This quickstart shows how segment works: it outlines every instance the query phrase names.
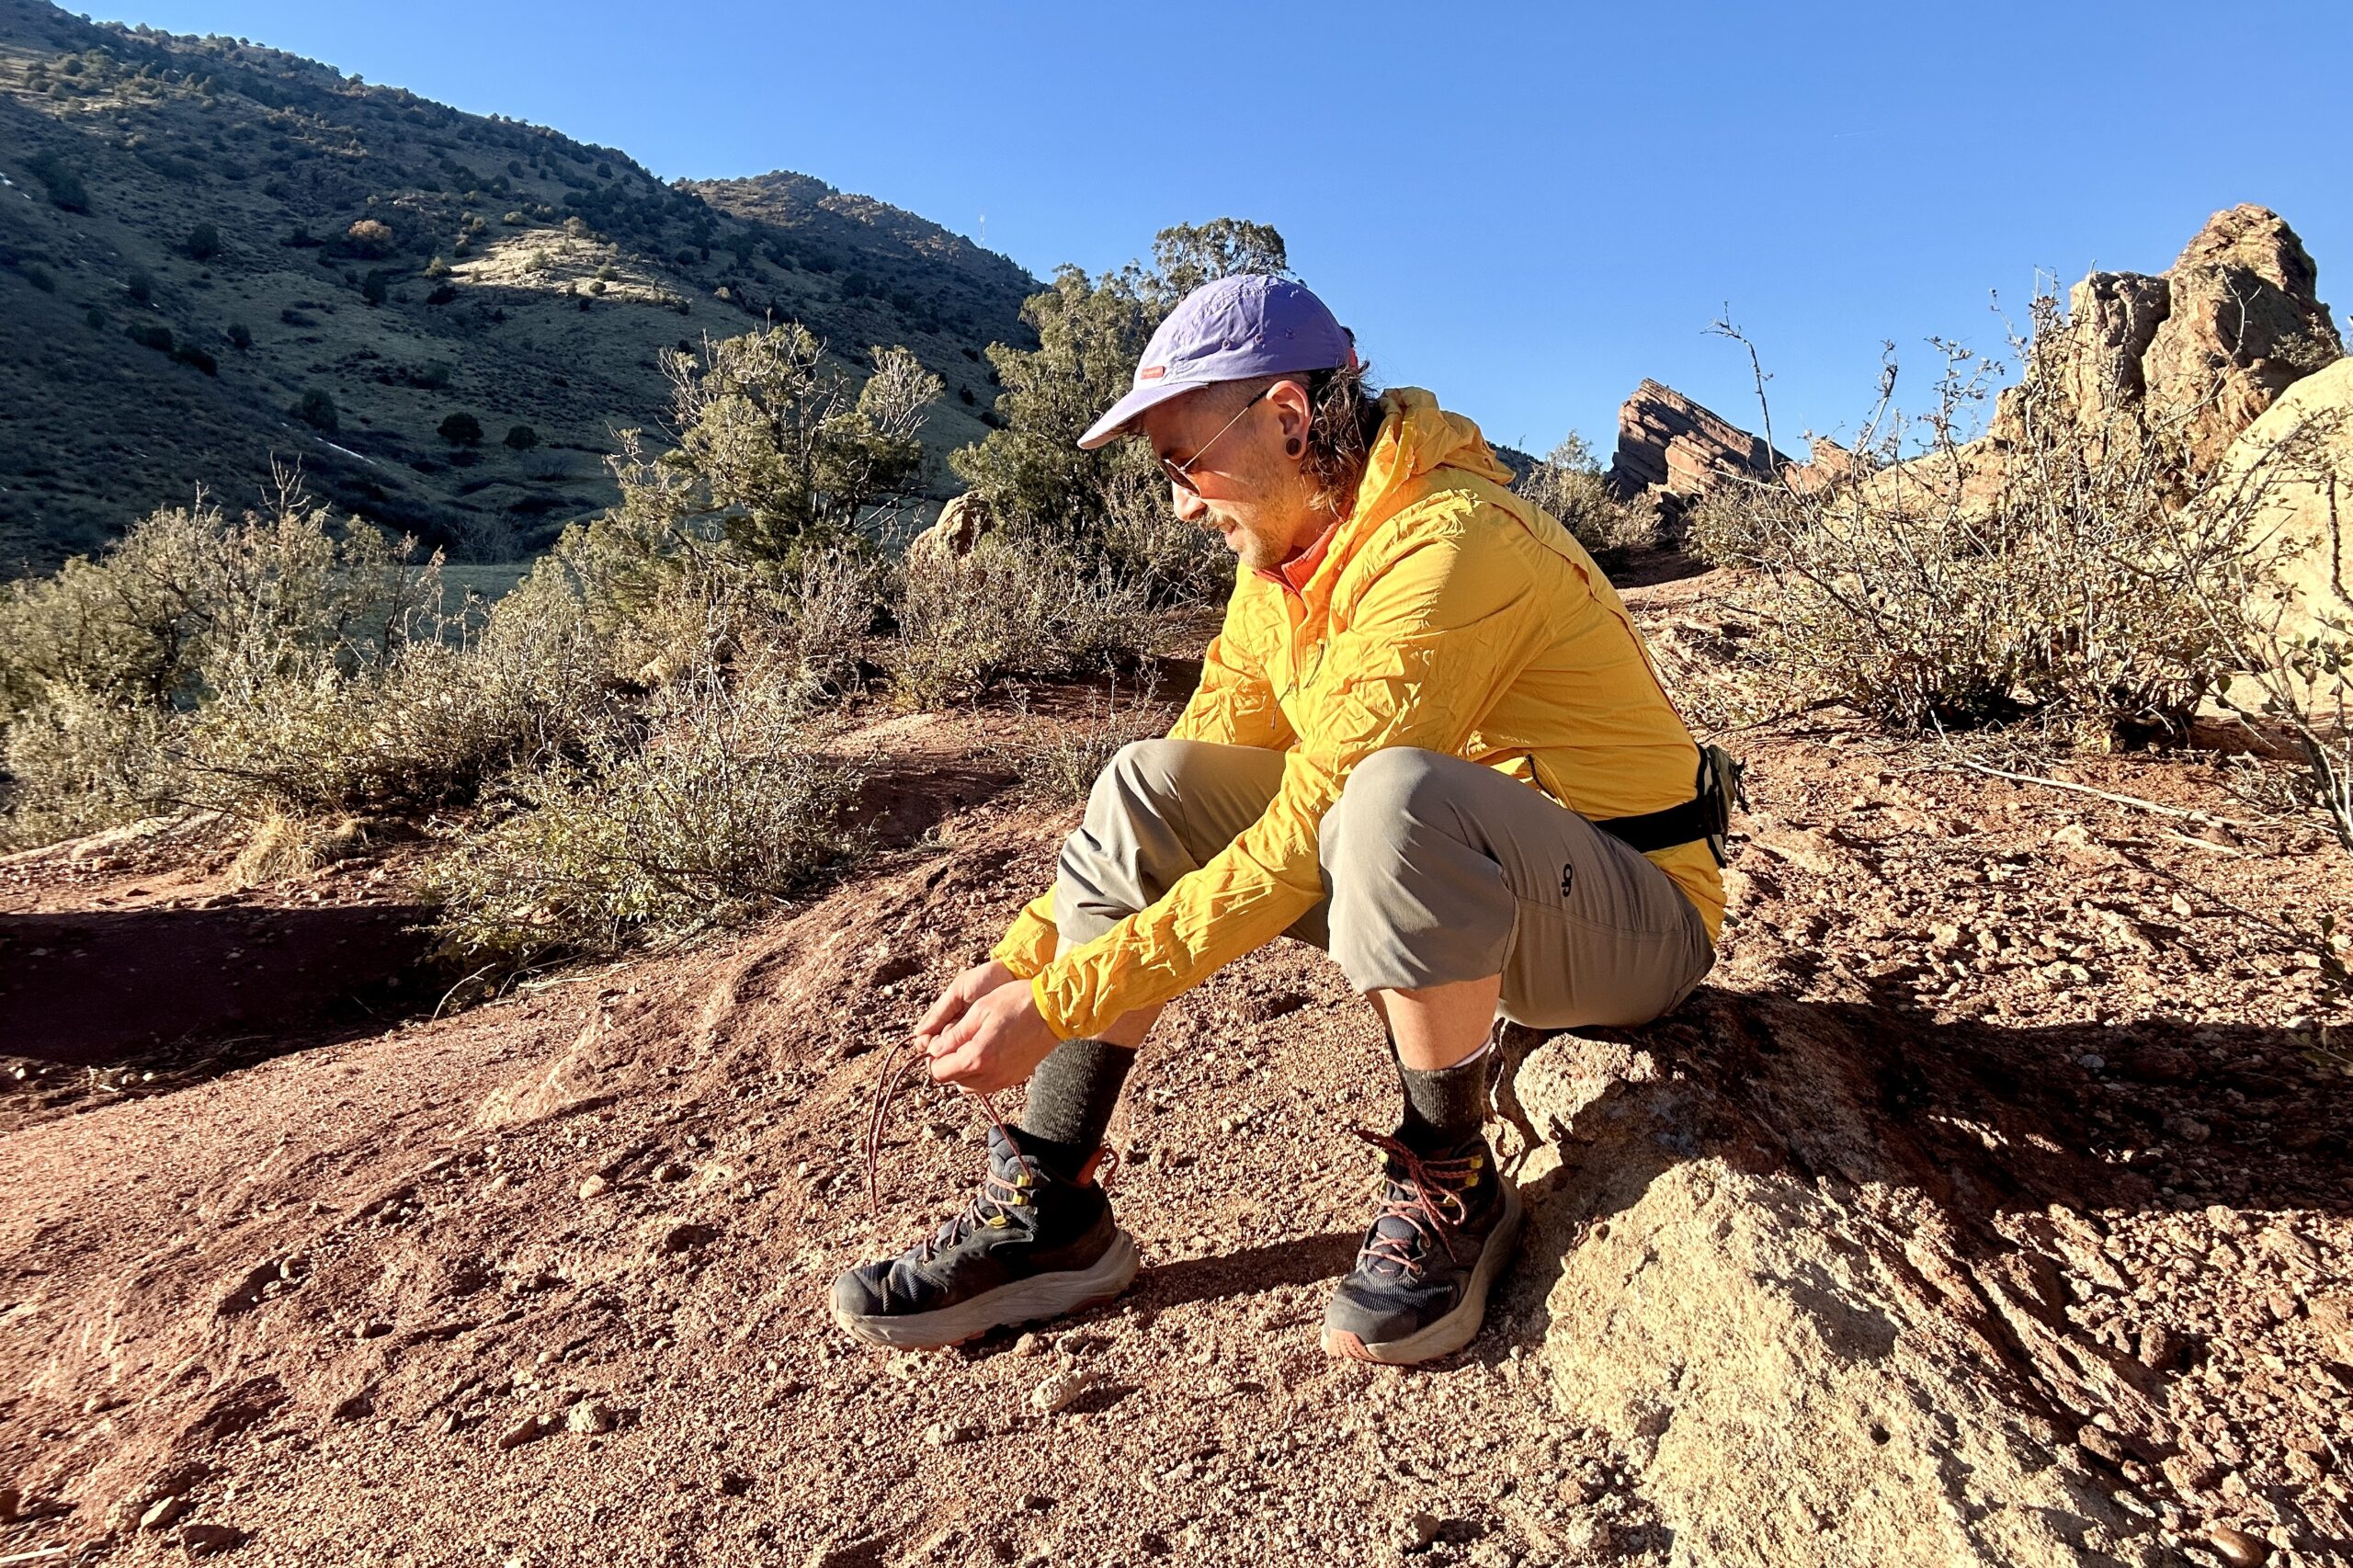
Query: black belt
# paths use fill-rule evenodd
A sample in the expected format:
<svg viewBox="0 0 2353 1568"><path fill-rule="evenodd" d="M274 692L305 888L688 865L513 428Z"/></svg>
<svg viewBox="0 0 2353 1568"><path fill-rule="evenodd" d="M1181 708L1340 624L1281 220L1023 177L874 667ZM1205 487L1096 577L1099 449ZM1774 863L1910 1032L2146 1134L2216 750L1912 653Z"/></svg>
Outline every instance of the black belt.
<svg viewBox="0 0 2353 1568"><path fill-rule="evenodd" d="M1594 820L1594 825L1642 853L1654 853L1694 842L1706 841L1719 867L1727 864L1725 839L1733 805L1747 806L1741 780L1746 767L1718 744L1701 746L1693 800L1649 812L1610 819Z"/></svg>
<svg viewBox="0 0 2353 1568"><path fill-rule="evenodd" d="M1712 814L1706 801L1696 799L1670 807L1632 816L1592 821L1594 826L1621 840L1638 852L1650 854L1703 839L1722 830L1712 825Z"/></svg>

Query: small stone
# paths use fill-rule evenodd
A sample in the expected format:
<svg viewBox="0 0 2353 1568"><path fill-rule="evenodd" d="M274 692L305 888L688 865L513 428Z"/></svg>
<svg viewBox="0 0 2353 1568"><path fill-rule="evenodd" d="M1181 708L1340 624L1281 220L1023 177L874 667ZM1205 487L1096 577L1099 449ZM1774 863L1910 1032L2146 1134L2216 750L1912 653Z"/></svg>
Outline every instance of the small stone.
<svg viewBox="0 0 2353 1568"><path fill-rule="evenodd" d="M21 1495L17 1488L0 1488L0 1525L14 1523L17 1518L21 1504Z"/></svg>
<svg viewBox="0 0 2353 1568"><path fill-rule="evenodd" d="M1416 1511L1401 1521L1397 1532L1399 1545L1406 1551L1419 1551L1425 1550L1437 1540L1443 1523L1434 1515L1425 1511Z"/></svg>
<svg viewBox="0 0 2353 1568"><path fill-rule="evenodd" d="M2083 1449L2111 1464L2120 1464L2126 1456L2122 1446L2115 1435L2095 1425L2086 1424L2080 1428L2077 1435L2077 1442Z"/></svg>
<svg viewBox="0 0 2353 1568"><path fill-rule="evenodd" d="M1096 1373L1089 1369L1080 1369L1054 1374L1041 1381L1032 1392L1030 1402L1035 1408L1048 1415L1060 1413L1097 1387L1099 1381Z"/></svg>
<svg viewBox="0 0 2353 1568"><path fill-rule="evenodd" d="M188 1506L185 1498L177 1494L170 1494L153 1503L142 1515L139 1521L139 1529L147 1531L161 1530L170 1526L185 1513Z"/></svg>
<svg viewBox="0 0 2353 1568"><path fill-rule="evenodd" d="M2164 1324L2153 1323L2144 1325L2140 1331L2137 1348L2138 1358L2143 1365L2153 1370L2165 1370L2173 1365L2178 1357L2181 1347L2178 1336Z"/></svg>
<svg viewBox="0 0 2353 1568"><path fill-rule="evenodd" d="M2257 1568L2269 1558L2271 1548L2268 1542L2229 1525L2215 1525L2209 1530L2209 1540L2230 1568Z"/></svg>
<svg viewBox="0 0 2353 1568"><path fill-rule="evenodd" d="M192 1556L209 1555L233 1551L246 1540L244 1533L233 1527L211 1522L195 1522L182 1526L177 1536L181 1547Z"/></svg>
<svg viewBox="0 0 2353 1568"><path fill-rule="evenodd" d="M1608 1520L1587 1515L1573 1518L1564 1524L1560 1533L1563 1544L1573 1552L1589 1556L1601 1556L1612 1552L1616 1544L1613 1528Z"/></svg>
<svg viewBox="0 0 2353 1568"><path fill-rule="evenodd" d="M924 1438L928 1446L942 1448L970 1440L974 1434L966 1426L943 1423L934 1423L926 1429Z"/></svg>
<svg viewBox="0 0 2353 1568"><path fill-rule="evenodd" d="M603 1175L591 1175L581 1183L577 1190L579 1198L585 1200L593 1199L605 1194L610 1187L610 1184Z"/></svg>
<svg viewBox="0 0 2353 1568"><path fill-rule="evenodd" d="M495 1442L500 1450L510 1450L533 1441L544 1434L545 1426L540 1416L533 1415L525 1417L501 1434Z"/></svg>
<svg viewBox="0 0 2353 1568"><path fill-rule="evenodd" d="M354 1331L354 1336L361 1340L383 1336L392 1332L392 1324L381 1321L370 1321L358 1325Z"/></svg>
<svg viewBox="0 0 2353 1568"><path fill-rule="evenodd" d="M656 1167L653 1174L654 1179L659 1183L673 1183L685 1180L689 1173L687 1167L675 1162L665 1162Z"/></svg>
<svg viewBox="0 0 2353 1568"><path fill-rule="evenodd" d="M685 1253L717 1237L717 1232L709 1227L689 1222L674 1225L665 1233L662 1244L665 1250L673 1253Z"/></svg>
<svg viewBox="0 0 2353 1568"><path fill-rule="evenodd" d="M583 1400L572 1406L566 1418L566 1426L574 1433L590 1436L600 1435L612 1431L616 1424L615 1413L607 1405L597 1400Z"/></svg>
<svg viewBox="0 0 2353 1568"><path fill-rule="evenodd" d="M1045 1341L1036 1333L1024 1333L1015 1341L1010 1353L1017 1356L1027 1357L1040 1354L1045 1348Z"/></svg>

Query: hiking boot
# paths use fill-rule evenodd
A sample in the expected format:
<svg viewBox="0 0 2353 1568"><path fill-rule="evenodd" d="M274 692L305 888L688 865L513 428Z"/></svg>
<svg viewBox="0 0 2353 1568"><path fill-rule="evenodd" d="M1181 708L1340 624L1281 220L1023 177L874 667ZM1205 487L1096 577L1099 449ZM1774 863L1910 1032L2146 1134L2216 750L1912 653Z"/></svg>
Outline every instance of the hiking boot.
<svg viewBox="0 0 2353 1568"><path fill-rule="evenodd" d="M1322 1342L1327 1354L1387 1364L1413 1364L1453 1352L1469 1343L1481 1326L1490 1287L1513 1251L1521 1220L1521 1203L1512 1184L1501 1178L1483 1136L1449 1148L1419 1151L1394 1138L1358 1133L1385 1153L1381 1206L1348 1276L1342 1280L1327 1309Z"/></svg>
<svg viewBox="0 0 2353 1568"><path fill-rule="evenodd" d="M1083 1172L1076 1182L1051 1176L1000 1127L988 1133L989 1168L977 1195L934 1234L897 1257L860 1265L837 1276L831 1293L833 1315L851 1335L873 1344L900 1348L935 1348L962 1342L995 1328L1057 1316L1115 1296L1129 1285L1140 1266L1134 1240L1115 1225L1104 1191Z"/></svg>

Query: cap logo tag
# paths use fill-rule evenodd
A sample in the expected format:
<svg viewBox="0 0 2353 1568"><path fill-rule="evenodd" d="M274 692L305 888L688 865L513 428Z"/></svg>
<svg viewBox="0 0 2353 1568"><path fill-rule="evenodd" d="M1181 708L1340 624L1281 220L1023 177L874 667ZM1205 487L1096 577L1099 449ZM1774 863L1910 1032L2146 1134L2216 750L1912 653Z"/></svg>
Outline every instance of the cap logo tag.
<svg viewBox="0 0 2353 1568"><path fill-rule="evenodd" d="M1150 366L1139 369L1136 379L1140 382L1155 381L1165 377L1166 366Z"/></svg>

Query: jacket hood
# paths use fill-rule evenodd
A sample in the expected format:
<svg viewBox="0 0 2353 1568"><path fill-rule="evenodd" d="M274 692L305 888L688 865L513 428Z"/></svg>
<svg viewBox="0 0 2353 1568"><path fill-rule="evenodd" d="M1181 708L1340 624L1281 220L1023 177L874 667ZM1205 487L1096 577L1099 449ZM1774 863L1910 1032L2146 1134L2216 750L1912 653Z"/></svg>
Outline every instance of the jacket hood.
<svg viewBox="0 0 2353 1568"><path fill-rule="evenodd" d="M1381 498L1407 482L1439 467L1457 468L1498 484L1509 485L1513 475L1492 450L1472 420L1443 410L1433 393L1418 388L1394 388L1381 398L1385 418L1373 444L1357 497L1355 514L1360 517L1378 508Z"/></svg>

